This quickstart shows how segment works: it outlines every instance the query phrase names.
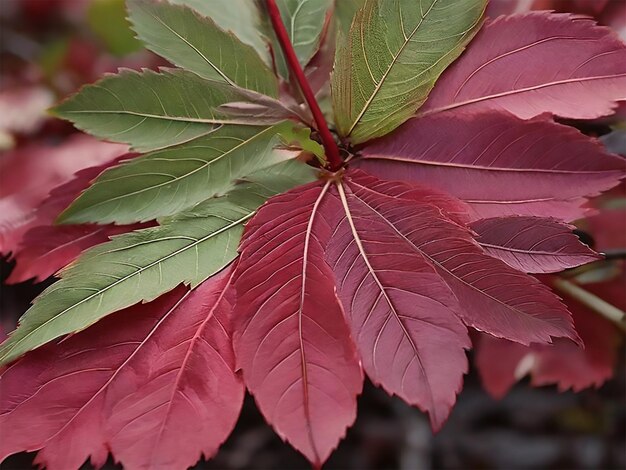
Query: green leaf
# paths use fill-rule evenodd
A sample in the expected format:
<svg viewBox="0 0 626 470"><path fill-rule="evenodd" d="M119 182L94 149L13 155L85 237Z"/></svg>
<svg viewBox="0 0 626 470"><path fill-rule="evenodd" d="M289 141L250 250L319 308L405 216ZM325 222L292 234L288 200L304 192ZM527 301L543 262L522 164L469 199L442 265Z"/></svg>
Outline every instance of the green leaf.
<svg viewBox="0 0 626 470"><path fill-rule="evenodd" d="M335 112L335 120L339 134L355 144L387 134L415 114L416 110L423 104L439 76L461 53L466 45L479 29L487 0L367 0L365 5L356 15L348 36L340 41L335 58L335 71L332 78L333 105Z"/></svg>
<svg viewBox="0 0 626 470"><path fill-rule="evenodd" d="M325 164L326 160L325 151L322 145L311 139L311 128L303 128L294 126L290 129L286 129L280 133L281 140L285 145L287 147L296 149L310 153L316 156L318 160L321 164Z"/></svg>
<svg viewBox="0 0 626 470"><path fill-rule="evenodd" d="M110 52L119 56L123 56L136 51L142 48L142 44L134 36L126 17L125 3L124 0L93 0L87 7L87 21L90 27L93 31L102 41Z"/></svg>
<svg viewBox="0 0 626 470"><path fill-rule="evenodd" d="M267 41L262 32L262 26L261 14L258 3L252 0L170 0L170 4L185 5L193 9L203 16L211 18L219 27L225 31L231 31L244 43L253 47L259 55L266 63L270 64L271 62Z"/></svg>
<svg viewBox="0 0 626 470"><path fill-rule="evenodd" d="M223 194L232 188L237 180L263 169L294 157L293 152L275 149L280 142L279 132L289 132L295 124L289 121L269 128L246 126L223 126L206 135L179 146L156 151L131 160L121 165L107 170L61 214L58 221L62 223L112 223L125 224L173 215L213 196Z"/></svg>
<svg viewBox="0 0 626 470"><path fill-rule="evenodd" d="M129 144L138 151L148 151L183 143L207 134L220 125L240 122L235 118L218 112L215 108L228 103L244 99L238 89L220 83L207 81L192 73L174 69L163 69L160 74L146 69L142 73L124 69L118 75L109 75L93 85L88 85L52 110L55 114L74 123L76 127L100 138ZM257 125L264 122L259 120Z"/></svg>
<svg viewBox="0 0 626 470"><path fill-rule="evenodd" d="M229 264L237 255L237 248L244 224L267 198L293 187L313 180L313 169L295 161L281 164L281 169L263 173L243 184L226 196L206 201L186 215L193 218L180 217L171 219L161 226L137 231L115 237L111 241L88 250L74 263L61 272L62 279L45 290L21 319L19 327L0 347L0 364L7 364L25 353L61 336L84 329L109 314L141 301L149 302L181 283L194 287Z"/></svg>
<svg viewBox="0 0 626 470"><path fill-rule="evenodd" d="M327 15L333 3L333 0L276 0L280 13L300 63L303 67L307 64L320 47L320 41ZM289 72L283 54L276 54L277 69L284 78L289 78ZM281 51L279 43L274 41L274 51Z"/></svg>
<svg viewBox="0 0 626 470"><path fill-rule="evenodd" d="M175 64L207 79L220 81L252 90L274 97L278 97L278 81L273 73L252 47L242 43L233 33L222 30L209 18L200 15L188 7L149 0L129 0L129 13L131 22L140 39L145 42L148 48Z"/></svg>

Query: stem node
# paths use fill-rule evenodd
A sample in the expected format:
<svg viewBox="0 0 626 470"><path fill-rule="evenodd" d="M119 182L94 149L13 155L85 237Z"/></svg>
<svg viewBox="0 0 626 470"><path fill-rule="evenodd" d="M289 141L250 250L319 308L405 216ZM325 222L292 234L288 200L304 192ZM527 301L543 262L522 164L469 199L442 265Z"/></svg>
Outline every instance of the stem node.
<svg viewBox="0 0 626 470"><path fill-rule="evenodd" d="M328 170L334 172L342 167L343 162L340 156L339 149L329 128L308 81L300 64L288 34L281 17L279 8L276 4L275 0L266 0L266 4L271 23L285 57L287 64L301 91L310 109L316 124L325 152L328 164Z"/></svg>

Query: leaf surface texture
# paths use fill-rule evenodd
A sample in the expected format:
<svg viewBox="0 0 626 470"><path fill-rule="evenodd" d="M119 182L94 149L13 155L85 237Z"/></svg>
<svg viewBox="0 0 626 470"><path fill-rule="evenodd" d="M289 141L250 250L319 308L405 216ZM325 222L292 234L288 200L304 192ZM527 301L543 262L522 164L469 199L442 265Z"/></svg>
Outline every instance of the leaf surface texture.
<svg viewBox="0 0 626 470"><path fill-rule="evenodd" d="M340 305L334 291L333 274L324 259L324 250L331 234L327 209L322 204L330 184L315 183L273 198L246 228L235 278L237 300L233 315L235 324L234 343L238 364L242 368L245 382L267 420L282 438L287 440L316 466L324 462L356 417L356 396L361 390L363 377Z"/></svg>
<svg viewBox="0 0 626 470"><path fill-rule="evenodd" d="M546 112L569 118L592 119L612 113L617 101L624 99L624 88L626 84L626 46L611 29L598 26L589 18L568 14L554 14L547 12L533 12L521 15L503 16L487 23L475 37L465 54L444 73L420 113L429 114L451 109L459 111L506 110L522 118L530 118Z"/></svg>
<svg viewBox="0 0 626 470"><path fill-rule="evenodd" d="M358 10L348 34L338 45L332 82L333 105L338 133L344 137L349 137L352 143L358 143L387 134L413 115L424 102L438 77L449 64L456 59L476 32L486 3L480 0L368 0L362 9Z"/></svg>
<svg viewBox="0 0 626 470"><path fill-rule="evenodd" d="M0 459L24 449L39 450L36 462L53 469L79 468L88 457L96 467L104 466L109 452L128 469L151 468L186 468L195 464L201 456L212 457L233 428L243 402L244 388L240 378L234 372L234 357L230 340L230 302L225 289L230 276L228 270L207 281L193 291L180 287L151 303L132 306L105 319L88 330L79 333L58 344L51 344L29 355L5 370L0 378L0 426L13 432L4 435L0 447ZM41 420L41 409L55 410Z"/></svg>
<svg viewBox="0 0 626 470"><path fill-rule="evenodd" d="M129 0L129 18L139 38L153 51L178 66L195 73L204 78L242 87L273 97L278 97L278 80L252 47L243 43L231 32L225 31L218 27L212 19L201 15L184 5L172 5L165 2L155 2L148 0Z"/></svg>
<svg viewBox="0 0 626 470"><path fill-rule="evenodd" d="M601 144L574 129L543 119L525 121L503 112L490 111L471 115L448 113L411 120L391 135L367 146L362 152L363 158L354 160L352 165L363 169L381 178L403 180L435 187L468 203L475 219L514 215L530 215L571 221L584 215L586 211L581 207L588 197L615 186L624 175L625 165L623 159L608 154Z"/></svg>

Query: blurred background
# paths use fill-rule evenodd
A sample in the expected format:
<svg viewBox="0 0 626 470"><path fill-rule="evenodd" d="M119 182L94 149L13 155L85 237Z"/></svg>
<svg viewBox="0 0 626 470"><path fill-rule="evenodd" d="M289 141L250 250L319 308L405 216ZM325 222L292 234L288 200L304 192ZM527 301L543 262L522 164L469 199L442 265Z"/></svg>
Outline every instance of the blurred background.
<svg viewBox="0 0 626 470"><path fill-rule="evenodd" d="M167 63L141 47L126 24L123 0L0 0L0 241L2 286L0 292L0 337L12 329L33 298L52 281L34 282L28 272L19 268L20 243L31 222L32 213L52 189L70 180L75 172L111 159L111 153L122 153L116 145L99 142L74 130L71 125L47 116L46 109L81 86L121 67L155 69ZM534 389L528 379L523 379L498 401L482 389L487 371L472 367L447 425L434 437L424 414L368 384L359 400L358 419L324 468L330 469L626 469L626 379L622 330L607 322L610 335L602 349L615 376L598 388L561 392L555 384ZM624 255L626 248L626 190L623 184L592 203L598 214L579 222L580 237L609 255L609 259L563 275L622 310L626 302L626 286L624 282ZM210 462L200 462L197 469L286 469L309 468L305 460L272 433L248 396L238 426L217 456ZM489 6L489 16L545 9L591 15L626 40L626 0L495 0ZM621 106L614 117L595 122L567 122L601 140L611 152L626 156L626 106ZM34 454L21 454L9 458L0 466L4 470L31 469ZM557 359L565 366L581 358L564 350ZM497 350L484 348L472 353L473 360ZM597 314L579 305L575 306L595 322ZM112 461L105 468L118 468Z"/></svg>

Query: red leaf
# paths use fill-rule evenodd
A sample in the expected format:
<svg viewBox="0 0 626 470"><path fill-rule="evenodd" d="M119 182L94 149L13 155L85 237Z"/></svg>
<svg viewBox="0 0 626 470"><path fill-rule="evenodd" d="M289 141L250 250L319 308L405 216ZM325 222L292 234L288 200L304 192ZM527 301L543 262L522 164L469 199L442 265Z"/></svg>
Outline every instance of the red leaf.
<svg viewBox="0 0 626 470"><path fill-rule="evenodd" d="M508 0L506 1L498 1L490 2L487 8L486 14L490 17L495 18L503 14L523 13L532 10L554 10L558 12L567 12L591 15L597 15L607 8L609 2L616 3L621 3L610 0L513 0Z"/></svg>
<svg viewBox="0 0 626 470"><path fill-rule="evenodd" d="M106 225L37 226L31 229L24 235L19 248L14 257L16 264L9 277L5 282L11 284L22 282L33 278L36 282L42 281L73 261L85 250L98 244L106 242L112 236L148 226L146 224L137 224L124 226Z"/></svg>
<svg viewBox="0 0 626 470"><path fill-rule="evenodd" d="M38 145L34 144L6 153L0 162L0 253L9 253L16 249L24 233L34 225L34 210L46 197L51 189L70 180L75 172L87 167L109 162L126 151L127 146L102 142L85 135L75 135L59 146Z"/></svg>
<svg viewBox="0 0 626 470"><path fill-rule="evenodd" d="M438 430L446 420L462 386L462 375L467 372L467 361L464 350L471 346L466 328L456 315L457 304L453 294L437 273L424 254L414 249L407 237L414 231L425 240L431 240L438 234L429 229L430 224L440 216L439 210L432 206L407 200L390 198L359 185L355 179L339 186L339 194L332 197L338 200L332 205L344 208L328 251L328 258L337 279L337 288L366 371L371 380L393 394L429 413L433 429Z"/></svg>
<svg viewBox="0 0 626 470"><path fill-rule="evenodd" d="M535 279L509 267L504 263L485 254L472 237L469 231L446 219L440 215L436 217L415 216L410 224L400 219L398 223L399 230L410 244L412 250L426 257L458 299L460 307L459 314L466 324L479 330L525 344L532 342L550 342L552 337L578 338L572 326L569 312L549 290ZM416 203L403 205L398 197L412 187L398 182L392 185L382 182L361 172L353 171L350 188L375 208L389 200L386 196L394 198L394 203L420 214L420 208Z"/></svg>
<svg viewBox="0 0 626 470"><path fill-rule="evenodd" d="M504 109L522 118L530 118L546 112L569 118L591 119L611 114L618 100L624 99L624 90L626 86L626 47L609 28L597 26L593 20L569 14L551 14L547 12L533 12L522 15L504 16L486 23L470 44L464 54L445 71L419 114L432 114L449 109L468 110Z"/></svg>
<svg viewBox="0 0 626 470"><path fill-rule="evenodd" d="M383 178L407 180L433 186L467 202L472 210L474 219L514 215L530 215L557 218L568 221L578 218L586 212L580 207L586 196L595 195L618 184L626 169L624 160L606 153L602 145L572 128L541 119L525 121L503 112L492 111L473 115L456 115L449 113L412 120L390 135L377 141L362 150L363 157L355 160L352 164Z"/></svg>
<svg viewBox="0 0 626 470"><path fill-rule="evenodd" d="M52 225L57 216L103 171L122 160L134 157L137 154L125 154L107 163L79 171L72 180L52 190L49 196L39 206L34 213L28 227L32 227L23 235L19 246L14 249L12 258L17 262L6 282L10 284L22 282L32 278L38 281L42 281L77 258L82 251L95 245L108 241L111 236L144 227L150 224L137 224L124 226L106 225Z"/></svg>
<svg viewBox="0 0 626 470"><path fill-rule="evenodd" d="M573 314L574 322L584 344L584 349L569 341L558 339L551 345L533 345L529 347L481 334L476 346L475 362L486 390L496 398L502 398L518 380L529 374L533 386L556 384L561 392L570 388L577 391L593 386L598 387L611 377L616 363L620 335L615 326L595 313L590 311L573 301L568 301L568 305Z"/></svg>
<svg viewBox="0 0 626 470"><path fill-rule="evenodd" d="M53 469L77 468L90 456L95 467L103 465L109 452L128 469L149 468L188 468L202 456L211 457L232 430L240 410L244 390L239 378L233 373L234 359L228 334L230 303L225 297L230 275L229 270L209 280L191 292L181 287L150 303L136 305L106 318L92 327L60 342L35 350L8 368L2 375L0 427L5 430L0 446L0 460L14 452L40 450L36 462Z"/></svg>
<svg viewBox="0 0 626 470"><path fill-rule="evenodd" d="M504 217L478 220L469 226L477 233L477 239L487 254L500 259L519 271L531 273L551 273L574 267L600 259L599 255L582 243L572 231L573 227L548 218L524 217Z"/></svg>
<svg viewBox="0 0 626 470"><path fill-rule="evenodd" d="M235 325L234 344L238 364L243 371L244 380L266 419L283 439L287 440L317 467L326 460L356 416L356 397L362 386L362 375L342 312L334 291L333 275L324 260L324 248L331 235L328 211L322 203L329 184L314 183L275 197L263 207L248 225L240 249L241 254L235 277L237 300L233 315Z"/></svg>

